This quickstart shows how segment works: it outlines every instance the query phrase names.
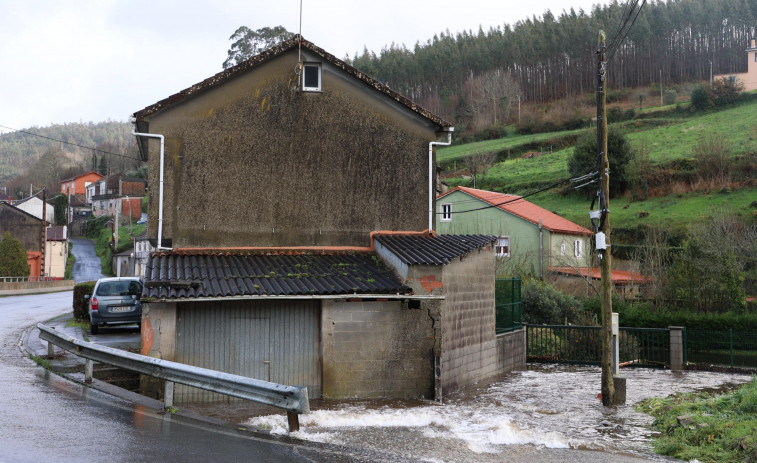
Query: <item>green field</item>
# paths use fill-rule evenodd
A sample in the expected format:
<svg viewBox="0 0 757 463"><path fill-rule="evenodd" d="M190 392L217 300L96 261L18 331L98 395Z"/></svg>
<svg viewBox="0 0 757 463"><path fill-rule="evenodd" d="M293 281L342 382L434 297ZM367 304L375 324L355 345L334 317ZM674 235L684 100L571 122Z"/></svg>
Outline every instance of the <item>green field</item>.
<svg viewBox="0 0 757 463"><path fill-rule="evenodd" d="M690 161L693 157L693 150L700 140L712 136L721 136L730 147L731 155L754 155L757 151L757 101L728 109L685 118L673 115L664 123L651 124L647 121L632 121L622 124L629 129L628 138L633 147L647 146L652 166L668 165L673 161ZM683 230L689 223L699 221L718 213L734 214L757 221L757 188L751 186L716 192L686 192L640 201L632 201L628 196L611 200L611 226L631 230L643 225L663 224L667 227ZM509 193L523 195L569 177L567 162L573 151L572 147L528 159L517 158L500 162L489 170L483 183L478 177L477 187ZM533 202L579 224L587 226L590 201L585 194L566 194L566 188L555 188L528 198ZM485 149L500 150L508 146L518 146L529 141L548 140L574 134L574 131L524 136L512 136L501 139L452 147L440 151L447 160ZM462 185L471 186L469 178L448 175L444 180L452 186ZM585 189L596 190L592 186Z"/></svg>

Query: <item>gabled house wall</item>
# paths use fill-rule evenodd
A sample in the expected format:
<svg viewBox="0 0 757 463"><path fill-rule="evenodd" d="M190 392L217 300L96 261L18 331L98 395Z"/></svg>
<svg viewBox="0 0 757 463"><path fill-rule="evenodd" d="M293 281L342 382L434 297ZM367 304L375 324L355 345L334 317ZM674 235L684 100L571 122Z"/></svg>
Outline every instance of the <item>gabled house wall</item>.
<svg viewBox="0 0 757 463"><path fill-rule="evenodd" d="M5 203L0 203L0 240L6 231L10 231L22 244L27 252L43 252L41 236L42 232L42 220L26 212Z"/></svg>
<svg viewBox="0 0 757 463"><path fill-rule="evenodd" d="M163 232L178 247L259 245L264 246L319 245L365 245L372 230L423 230L428 228L428 143L437 139L437 127L343 71L304 48L302 60L322 62L322 92L298 92L293 71L298 56L295 48L209 90L147 117L150 133L165 135L164 219ZM159 172L159 142L149 141L149 171ZM148 218L148 235L157 236L157 213ZM150 175L149 191L158 192L157 175ZM158 211L157 194L151 194L149 209Z"/></svg>

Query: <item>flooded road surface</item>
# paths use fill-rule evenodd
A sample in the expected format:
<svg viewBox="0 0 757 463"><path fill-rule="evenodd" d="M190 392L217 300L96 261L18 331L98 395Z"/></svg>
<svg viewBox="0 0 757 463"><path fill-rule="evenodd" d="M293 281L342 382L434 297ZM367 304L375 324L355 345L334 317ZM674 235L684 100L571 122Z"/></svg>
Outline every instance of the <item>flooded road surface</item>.
<svg viewBox="0 0 757 463"><path fill-rule="evenodd" d="M650 397L665 397L672 393L731 388L749 381L751 376L705 372L672 372L668 370L640 369L621 370L627 380L627 405L609 408L603 407L598 396L600 389L600 368L591 366L531 365L528 370L509 374L499 381L447 397L443 406L430 402L405 402L357 401L345 404L316 403L312 408L321 408L301 417L302 430L296 435L302 439L354 446L364 446L395 452L430 462L500 462L504 459L550 461L587 461L587 455L594 455L590 461L667 460L652 453L649 428L651 416L633 411L633 404ZM279 414L251 418L247 423L269 428L274 432L286 433L285 417ZM538 454L555 457L539 459Z"/></svg>

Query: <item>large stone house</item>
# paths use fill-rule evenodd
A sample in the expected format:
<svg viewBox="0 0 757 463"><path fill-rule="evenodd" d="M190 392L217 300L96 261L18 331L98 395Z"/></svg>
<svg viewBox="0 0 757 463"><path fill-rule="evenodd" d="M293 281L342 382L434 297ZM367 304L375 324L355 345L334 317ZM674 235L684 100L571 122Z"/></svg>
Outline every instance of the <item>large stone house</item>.
<svg viewBox="0 0 757 463"><path fill-rule="evenodd" d="M441 397L442 391L473 383L524 363L522 332L499 338L494 331L494 237L486 235L437 235L432 231L435 194L433 186L434 145L453 131L450 124L306 40L294 38L134 114L138 144L150 168L148 236L158 242L146 265L141 349L144 354L288 384L307 385L310 397ZM186 387L176 387L176 401L217 399L212 394ZM144 379L143 389L160 391L159 385Z"/></svg>

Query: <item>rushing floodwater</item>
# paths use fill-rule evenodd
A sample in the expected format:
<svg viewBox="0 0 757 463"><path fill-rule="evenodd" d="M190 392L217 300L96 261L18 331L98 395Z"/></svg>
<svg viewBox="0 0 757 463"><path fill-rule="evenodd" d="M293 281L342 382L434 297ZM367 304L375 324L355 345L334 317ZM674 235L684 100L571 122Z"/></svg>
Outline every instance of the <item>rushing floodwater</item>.
<svg viewBox="0 0 757 463"><path fill-rule="evenodd" d="M502 454L508 454L521 445L596 450L654 458L649 439L651 416L633 411L632 405L648 397L665 397L672 393L729 388L749 381L751 376L704 372L672 372L668 370L640 369L624 369L621 374L627 378L627 403L623 406L608 408L602 406L597 394L600 390L600 368L590 366L533 365L528 370L509 374L500 381L446 397L444 405L427 402L399 402L361 401L319 404L318 409L300 417L302 430L294 435L302 439L354 446L368 446L434 462L473 462L502 461ZM286 433L286 418L281 414L250 418L246 423L271 429L272 433Z"/></svg>

